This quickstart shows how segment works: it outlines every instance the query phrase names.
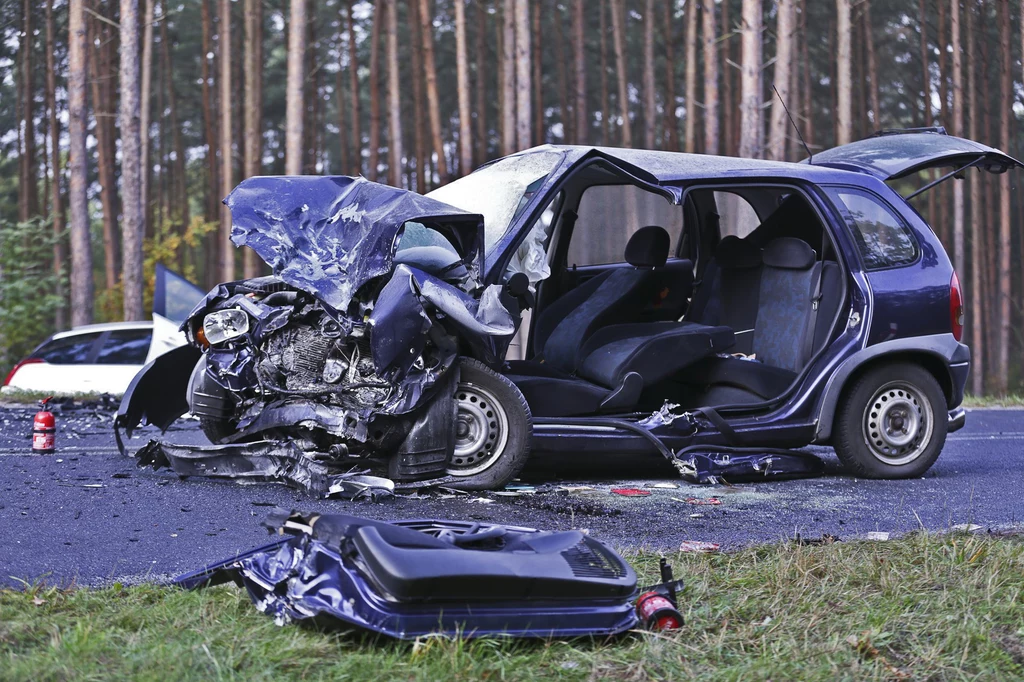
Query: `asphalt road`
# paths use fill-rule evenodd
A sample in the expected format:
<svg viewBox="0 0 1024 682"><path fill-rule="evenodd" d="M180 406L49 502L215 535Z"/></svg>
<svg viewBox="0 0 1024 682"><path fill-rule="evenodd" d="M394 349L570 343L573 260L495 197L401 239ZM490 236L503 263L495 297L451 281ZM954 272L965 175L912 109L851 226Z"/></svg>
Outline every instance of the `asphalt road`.
<svg viewBox="0 0 1024 682"><path fill-rule="evenodd" d="M171 473L138 469L132 460L118 455L112 435L110 414L98 411L59 415L58 453L44 456L31 454L29 435L33 408L0 407L0 586L43 580L52 584L161 581L262 544L268 537L259 522L274 505L306 510L337 511L380 518L455 518L495 521L549 529L583 528L616 546L674 549L684 540L711 541L727 548L794 537L815 538L827 534L847 539L875 531L895 533L923 527L938 530L968 522L995 529L1024 521L1024 410L971 410L964 430L950 436L942 456L924 478L904 481L864 481L843 475L830 449L815 450L828 462L828 475L816 479L756 483L731 489L683 484L655 458L614 462L597 472L586 453L556 469L530 473L524 480L549 491L510 497L491 494L398 498L380 503L318 500L280 485L181 480ZM625 485L650 491L647 497L623 497L609 491ZM172 432L172 439L196 438L194 426ZM687 498L720 498L718 506L689 504ZM679 485L675 488L652 487L657 483Z"/></svg>

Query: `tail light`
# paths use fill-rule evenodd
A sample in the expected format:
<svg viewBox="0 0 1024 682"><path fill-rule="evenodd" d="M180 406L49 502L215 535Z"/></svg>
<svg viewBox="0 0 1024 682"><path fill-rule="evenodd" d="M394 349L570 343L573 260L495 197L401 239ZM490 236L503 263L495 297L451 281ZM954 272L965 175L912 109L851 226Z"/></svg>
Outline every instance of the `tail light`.
<svg viewBox="0 0 1024 682"><path fill-rule="evenodd" d="M32 364L37 364L45 362L40 358L27 358L17 363L10 371L7 375L2 386L8 386L13 379L18 370L24 366Z"/></svg>
<svg viewBox="0 0 1024 682"><path fill-rule="evenodd" d="M957 341L961 340L963 335L964 319L964 310L962 293L960 283L956 272L954 272L951 279L950 286L950 317L952 333Z"/></svg>

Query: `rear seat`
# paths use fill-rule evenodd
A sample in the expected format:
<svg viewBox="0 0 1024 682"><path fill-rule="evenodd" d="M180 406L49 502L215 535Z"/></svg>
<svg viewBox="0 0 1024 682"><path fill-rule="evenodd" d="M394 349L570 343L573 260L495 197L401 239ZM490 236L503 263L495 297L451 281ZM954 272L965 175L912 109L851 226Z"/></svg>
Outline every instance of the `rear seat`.
<svg viewBox="0 0 1024 682"><path fill-rule="evenodd" d="M727 236L721 240L712 259L708 263L700 285L694 295L685 320L712 326L722 325L732 329L735 336L735 345L730 352L750 354L753 342L753 332L757 318L762 272L762 254L760 248L735 236Z"/></svg>
<svg viewBox="0 0 1024 682"><path fill-rule="evenodd" d="M705 387L697 402L702 405L755 402L773 397L783 392L820 347L824 344L839 305L842 289L838 264L817 261L813 250L806 242L790 237L774 239L762 250L760 266L741 269L723 267L723 263L733 263L733 246L729 246L718 265L718 292L711 291L701 314L702 321L717 318L736 332L736 350L756 356L756 361L730 357L707 358L694 365L681 379L684 383ZM754 310L751 334L740 333L749 328L751 306ZM814 310L820 269L821 274L820 297ZM751 265L749 253L744 263ZM724 238L718 250L729 240Z"/></svg>

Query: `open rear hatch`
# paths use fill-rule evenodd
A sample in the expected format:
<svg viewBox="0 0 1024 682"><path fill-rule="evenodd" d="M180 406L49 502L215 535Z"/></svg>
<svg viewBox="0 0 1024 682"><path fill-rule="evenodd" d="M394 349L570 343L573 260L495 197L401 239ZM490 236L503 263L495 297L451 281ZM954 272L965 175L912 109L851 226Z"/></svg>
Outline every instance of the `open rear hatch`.
<svg viewBox="0 0 1024 682"><path fill-rule="evenodd" d="M883 181L893 181L932 168L949 168L950 172L913 192L908 198L915 196L971 167L977 167L995 174L1003 173L1016 166L1024 166L1021 162L999 150L967 139L948 135L942 127L913 129L883 130L868 138L817 153L804 162L814 165L863 172L874 176Z"/></svg>

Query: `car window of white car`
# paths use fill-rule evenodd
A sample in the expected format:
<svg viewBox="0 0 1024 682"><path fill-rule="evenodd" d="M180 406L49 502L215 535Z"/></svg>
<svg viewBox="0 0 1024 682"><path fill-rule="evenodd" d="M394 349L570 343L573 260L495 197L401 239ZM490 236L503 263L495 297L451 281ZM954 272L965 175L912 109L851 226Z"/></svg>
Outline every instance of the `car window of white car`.
<svg viewBox="0 0 1024 682"><path fill-rule="evenodd" d="M110 332L103 344L97 357L96 364L107 365L131 365L140 366L145 364L150 345L152 333L145 329L118 330Z"/></svg>
<svg viewBox="0 0 1024 682"><path fill-rule="evenodd" d="M93 346L100 336L101 332L68 336L52 340L32 355L50 364L83 364L87 362L92 354Z"/></svg>

